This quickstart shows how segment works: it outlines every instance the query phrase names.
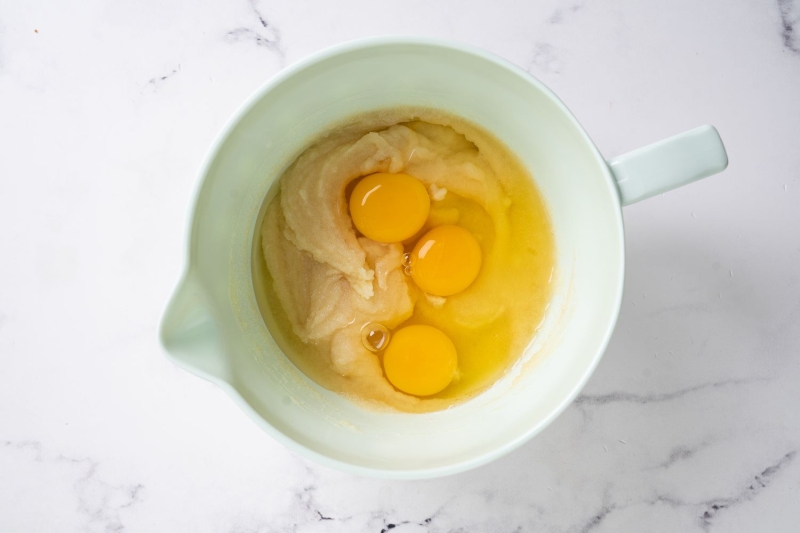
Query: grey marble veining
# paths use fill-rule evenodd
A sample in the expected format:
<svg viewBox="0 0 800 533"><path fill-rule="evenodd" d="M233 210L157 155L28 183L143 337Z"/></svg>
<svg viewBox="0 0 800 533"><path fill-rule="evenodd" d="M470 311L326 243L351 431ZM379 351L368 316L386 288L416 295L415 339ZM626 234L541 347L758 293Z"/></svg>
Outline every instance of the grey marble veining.
<svg viewBox="0 0 800 533"><path fill-rule="evenodd" d="M225 35L225 41L230 43L249 42L275 53L280 57L281 65L285 65L286 61L285 51L282 46L280 30L273 23L267 20L259 8L259 2L256 0L249 0L249 5L253 15L257 22L246 26L238 27L228 31Z"/></svg>
<svg viewBox="0 0 800 533"><path fill-rule="evenodd" d="M784 47L789 51L800 54L800 37L796 29L800 22L800 8L795 0L778 0L778 5L780 13L782 31L781 33L783 40Z"/></svg>
<svg viewBox="0 0 800 533"><path fill-rule="evenodd" d="M163 75L157 76L152 78L148 81L148 85L155 90L161 85L180 72L180 64L175 68L174 68L169 72Z"/></svg>
<svg viewBox="0 0 800 533"><path fill-rule="evenodd" d="M0 443L5 451L10 454L13 461L33 461L54 469L67 470L69 478L73 479L72 490L76 505L75 509L81 520L81 530L92 532L104 532L121 531L125 529L123 522L123 512L142 502L145 488L142 484L130 484L118 485L109 483L102 479L98 473L99 463L88 457L74 457L50 451L38 441L6 441Z"/></svg>
<svg viewBox="0 0 800 533"><path fill-rule="evenodd" d="M185 531L219 533L346 532L398 533L513 532L591 533L634 532L795 533L800 527L800 268L800 3L796 0L767 2L675 0L667 5L620 0L598 3L551 0L539 2L342 2L235 1L111 3L91 0L69 5L55 2L0 4L0 283L0 532L124 532ZM479 45L514 62L550 86L577 116L605 156L610 157L707 122L717 126L730 154L727 172L626 209L626 291L619 322L605 356L582 394L552 425L525 446L487 466L452 477L416 482L393 482L348 475L307 462L268 438L216 388L174 367L162 355L155 336L160 313L181 271L185 216L197 167L222 125L248 95L281 68L327 46L359 37L390 34L430 35Z"/></svg>
<svg viewBox="0 0 800 533"><path fill-rule="evenodd" d="M767 380L761 379L741 379L739 380L725 380L716 382L697 385L671 392L663 393L655 393L641 394L626 392L614 392L596 395L583 394L578 396L572 404L577 407L588 406L601 406L618 402L627 403L634 403L644 405L652 403L669 401L680 398L692 393L725 387L730 387L755 383L762 383Z"/></svg>

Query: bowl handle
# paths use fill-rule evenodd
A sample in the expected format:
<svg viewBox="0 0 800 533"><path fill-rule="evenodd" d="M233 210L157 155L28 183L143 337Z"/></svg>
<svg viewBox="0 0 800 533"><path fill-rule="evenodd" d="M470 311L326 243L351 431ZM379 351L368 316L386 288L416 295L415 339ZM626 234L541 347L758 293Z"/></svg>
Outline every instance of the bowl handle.
<svg viewBox="0 0 800 533"><path fill-rule="evenodd" d="M201 284L190 271L184 277L170 300L160 325L160 341L173 362L195 374L212 381L229 381L229 369L224 356L223 340L207 297Z"/></svg>
<svg viewBox="0 0 800 533"><path fill-rule="evenodd" d="M718 132L713 126L705 125L638 149L610 160L608 164L616 180L620 195L622 205L628 205L723 171L728 165L727 153Z"/></svg>

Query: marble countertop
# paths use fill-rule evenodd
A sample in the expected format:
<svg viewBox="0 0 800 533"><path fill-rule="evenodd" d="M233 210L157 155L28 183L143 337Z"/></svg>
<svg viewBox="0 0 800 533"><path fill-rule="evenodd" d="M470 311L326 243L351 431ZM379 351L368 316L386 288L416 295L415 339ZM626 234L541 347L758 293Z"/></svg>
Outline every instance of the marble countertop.
<svg viewBox="0 0 800 533"><path fill-rule="evenodd" d="M800 530L800 49L800 0L639 2L623 0L587 3L563 1L421 2L242 0L106 2L4 2L0 5L0 532L171 532L258 533L291 531L392 532L794 532ZM479 45L522 66L561 95L608 158L704 123L716 125L729 151L727 172L625 209L628 260L624 306L608 352L582 395L556 422L528 444L493 464L457 476L420 482L398 482L361 478L320 467L293 454L264 434L218 389L172 365L163 356L156 337L157 322L181 270L185 218L196 171L215 134L244 98L279 69L324 47L360 36L416 33Z"/></svg>

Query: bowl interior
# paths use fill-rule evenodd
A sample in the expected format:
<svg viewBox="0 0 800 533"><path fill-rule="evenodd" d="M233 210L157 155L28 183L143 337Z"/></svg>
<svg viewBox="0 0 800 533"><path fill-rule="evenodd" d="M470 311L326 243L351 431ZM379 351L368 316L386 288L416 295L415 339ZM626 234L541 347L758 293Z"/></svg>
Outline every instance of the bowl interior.
<svg viewBox="0 0 800 533"><path fill-rule="evenodd" d="M258 92L240 112L209 157L193 216L187 281L201 292L216 327L215 364L203 373L223 385L255 420L280 440L321 462L359 472L396 477L420 477L446 474L482 464L513 448L540 430L569 403L591 373L606 344L617 315L622 286L623 241L618 197L604 162L573 117L543 86L516 68L486 54L450 45L404 40L385 40L343 46L294 66ZM366 410L314 384L293 366L279 349L284 340L272 336L261 315L253 283L252 269L264 268L257 240L265 197L284 169L320 133L357 112L403 105L435 107L461 116L489 130L518 155L534 177L550 211L557 245L557 272L553 297L545 323L520 362L491 389L467 403L442 412L420 415L383 413ZM192 368L192 354L186 354L183 363Z"/></svg>

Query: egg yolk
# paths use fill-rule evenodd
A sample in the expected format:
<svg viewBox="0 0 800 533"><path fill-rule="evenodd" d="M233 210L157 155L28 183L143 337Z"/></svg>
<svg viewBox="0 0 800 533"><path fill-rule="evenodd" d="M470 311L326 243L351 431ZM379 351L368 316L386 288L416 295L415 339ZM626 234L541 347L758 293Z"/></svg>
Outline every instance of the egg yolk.
<svg viewBox="0 0 800 533"><path fill-rule="evenodd" d="M425 325L410 325L395 332L383 356L384 370L389 381L397 388L406 393L418 396L428 396L439 392L446 388L455 375L457 364L457 354L456 349L449 337L439 329Z"/></svg>
<svg viewBox="0 0 800 533"><path fill-rule="evenodd" d="M349 204L351 217L357 229L367 238L383 243L391 243L400 242L413 236L423 227L430 209L430 200L427 190L420 180L406 174L377 173L365 177L354 187Z"/></svg>
<svg viewBox="0 0 800 533"><path fill-rule="evenodd" d="M455 294L467 288L476 278L480 270L482 258L480 245L472 234L461 226L446 225L434 228L423 236L416 245L411 255L411 274L414 281L422 290L429 294L443 297Z"/></svg>

